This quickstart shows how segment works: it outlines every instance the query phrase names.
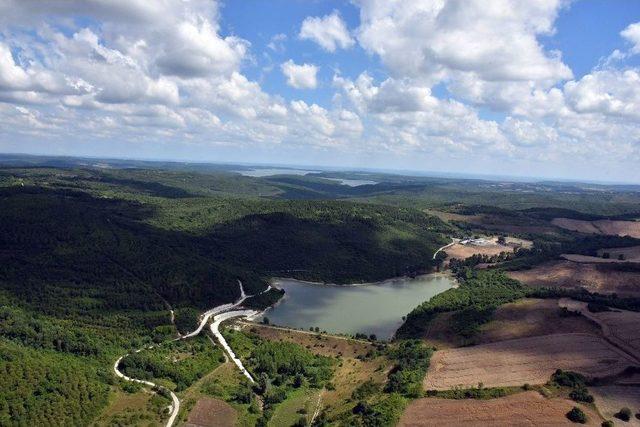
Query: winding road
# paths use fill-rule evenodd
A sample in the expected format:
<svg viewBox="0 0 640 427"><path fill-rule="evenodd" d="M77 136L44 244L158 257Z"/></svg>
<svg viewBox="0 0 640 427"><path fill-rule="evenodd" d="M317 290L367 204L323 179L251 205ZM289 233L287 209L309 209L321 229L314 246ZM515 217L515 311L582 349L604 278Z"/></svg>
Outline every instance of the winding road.
<svg viewBox="0 0 640 427"><path fill-rule="evenodd" d="M219 331L219 327L222 322L229 319L239 317L249 317L259 313L253 310L243 310L229 311L241 305L245 300L254 295L246 295L242 283L238 280L240 291L240 298L233 303L229 303L217 306L203 313L200 317L200 322L197 328L188 334L182 335L174 339L174 341L190 338L198 335L212 317L214 321L211 325L211 331L218 340L230 358L247 378L253 383L255 382L240 360L236 356L222 335ZM172 427L177 417L180 407L180 402L176 394L165 387L159 385L152 382L128 377L119 370L119 366L123 358L127 357L131 353L127 353L116 360L113 368L116 376L125 380L142 384L155 388L165 390L171 395L172 403L170 410L170 416L166 423L166 427ZM152 349L155 345L151 345L134 351L137 353L146 349ZM271 286L269 286L258 295L265 293L271 290ZM170 309L172 320L174 316L172 308Z"/></svg>
<svg viewBox="0 0 640 427"><path fill-rule="evenodd" d="M433 258L431 259L435 260L438 253L447 248L457 243L458 241L458 239L456 239L452 238L452 242L437 249L435 253L434 251Z"/></svg>

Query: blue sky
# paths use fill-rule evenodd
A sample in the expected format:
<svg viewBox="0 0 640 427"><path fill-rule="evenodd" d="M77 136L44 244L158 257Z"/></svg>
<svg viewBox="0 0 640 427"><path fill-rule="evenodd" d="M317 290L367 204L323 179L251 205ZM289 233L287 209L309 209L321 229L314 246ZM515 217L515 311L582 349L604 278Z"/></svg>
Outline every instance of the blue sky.
<svg viewBox="0 0 640 427"><path fill-rule="evenodd" d="M142 0L74 0L46 3L35 0L8 0L0 4L0 151L34 153L184 160L246 162L471 173L635 182L640 182L640 58L640 2L633 0L530 0L358 0L350 1L288 0L263 1L167 0L159 3Z"/></svg>

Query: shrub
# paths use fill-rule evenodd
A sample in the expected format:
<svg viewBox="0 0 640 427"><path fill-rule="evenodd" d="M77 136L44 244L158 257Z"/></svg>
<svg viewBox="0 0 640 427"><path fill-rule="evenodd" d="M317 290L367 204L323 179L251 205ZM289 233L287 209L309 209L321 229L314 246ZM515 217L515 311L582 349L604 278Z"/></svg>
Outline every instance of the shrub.
<svg viewBox="0 0 640 427"><path fill-rule="evenodd" d="M593 396L589 394L587 388L583 386L579 386L570 392L570 398L574 400L575 401L588 403L592 403L595 401L594 400Z"/></svg>
<svg viewBox="0 0 640 427"><path fill-rule="evenodd" d="M614 425L613 421L609 420L608 420L601 422L601 427L614 427Z"/></svg>
<svg viewBox="0 0 640 427"><path fill-rule="evenodd" d="M581 409L577 407L573 407L566 415L567 418L571 421L575 423L578 423L585 424L587 420L587 418L585 414Z"/></svg>
<svg viewBox="0 0 640 427"><path fill-rule="evenodd" d="M586 380L584 376L580 374L574 372L568 371L564 371L559 369L554 372L551 378L552 382L560 386L569 387L573 388L584 387Z"/></svg>
<svg viewBox="0 0 640 427"><path fill-rule="evenodd" d="M623 421L627 422L631 419L631 415L632 413L630 409L626 407L623 407L619 412L614 415L617 418Z"/></svg>

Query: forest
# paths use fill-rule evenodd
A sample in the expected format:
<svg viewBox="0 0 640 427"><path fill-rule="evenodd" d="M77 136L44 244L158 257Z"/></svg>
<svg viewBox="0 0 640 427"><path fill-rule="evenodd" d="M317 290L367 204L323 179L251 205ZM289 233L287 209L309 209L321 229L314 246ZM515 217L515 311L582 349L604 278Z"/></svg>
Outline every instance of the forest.
<svg viewBox="0 0 640 427"><path fill-rule="evenodd" d="M260 196L270 184L217 172L209 174L146 170L104 172L92 169L28 168L7 168L0 170L0 343L3 347L3 372L9 384L21 384L20 389L0 391L0 418L20 422L58 416L60 424L83 425L99 413L114 386L111 368L116 357L151 343L158 343L193 328L200 311L238 298L240 280L249 296L265 289L267 279L278 274L337 283L374 280L431 270L434 265L430 255L445 242L445 223L418 210L338 200L287 200ZM178 368L166 366L160 353L139 353L123 360L124 369L143 378L161 378L180 391L214 366L207 362L213 347L187 350L195 354ZM274 303L282 293L271 292L249 300L247 305L258 308ZM68 399L75 400L63 414L56 410ZM84 396L91 396L92 405L76 405ZM66 381L71 368L80 374L71 382ZM57 387L39 388L45 377ZM171 324L169 308L175 309L175 326ZM317 374L309 374L308 381L318 384ZM39 364L43 369L27 369L27 364ZM174 184L188 182L187 189Z"/></svg>
<svg viewBox="0 0 640 427"><path fill-rule="evenodd" d="M193 329L201 311L239 298L239 280L249 296L263 291L272 277L287 277L339 284L367 282L434 271L443 258L431 259L436 249L450 242L449 236L464 236L485 230L487 225L444 221L430 213L431 208L456 215L499 217L513 224L545 224L551 214L580 219L629 218L637 214L638 193L629 189L562 183L496 183L479 180L333 172L255 178L238 174L247 167L104 160L98 168L76 159L0 157L0 372L8 385L0 390L0 425L86 425L100 415L112 395L123 388L111 371L117 357L148 345L161 343L154 352L142 352L123 359L122 369L136 377L153 379L177 391L186 389L221 362L219 351L202 340L166 345L167 340ZM479 257L451 264L461 285L418 305L408 316L387 356L395 362L384 389L373 393L363 389L349 421L362 425L384 425L396 420L408 400L416 397L432 350L408 339L421 337L430 320L440 312L454 311L452 328L463 337L472 337L499 305L527 296L545 297L570 296L592 304L639 310L637 299L552 289L527 290L504 274L505 270L527 268L566 252L589 254L603 247L633 246L638 240L624 237L580 236L556 228L550 232L523 232L520 236L534 240L534 247L498 260L501 267L477 272L472 267L487 260ZM273 406L298 387L317 388L328 385L333 361L317 357L301 348L256 341L254 336L229 335L260 384L255 392L242 383L226 397L250 406L252 391L266 399L266 422ZM276 303L283 293L275 290L246 300L246 306L259 309ZM350 187L325 178L367 179L377 183Z"/></svg>

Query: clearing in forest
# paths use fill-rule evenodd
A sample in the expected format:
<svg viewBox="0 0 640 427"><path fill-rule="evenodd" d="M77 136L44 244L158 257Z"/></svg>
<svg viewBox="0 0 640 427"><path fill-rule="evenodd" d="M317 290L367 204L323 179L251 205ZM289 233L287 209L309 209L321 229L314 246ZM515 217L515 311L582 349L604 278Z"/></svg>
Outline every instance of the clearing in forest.
<svg viewBox="0 0 640 427"><path fill-rule="evenodd" d="M552 373L557 369L576 371L590 377L602 377L619 373L629 366L636 364L627 354L612 346L603 339L592 334L575 333L571 334L557 334L511 340L462 348L444 350L435 352L423 384L426 390L445 390L457 387L469 388L478 386L480 382L486 387L513 386L521 386L525 384L542 384L548 381Z"/></svg>

